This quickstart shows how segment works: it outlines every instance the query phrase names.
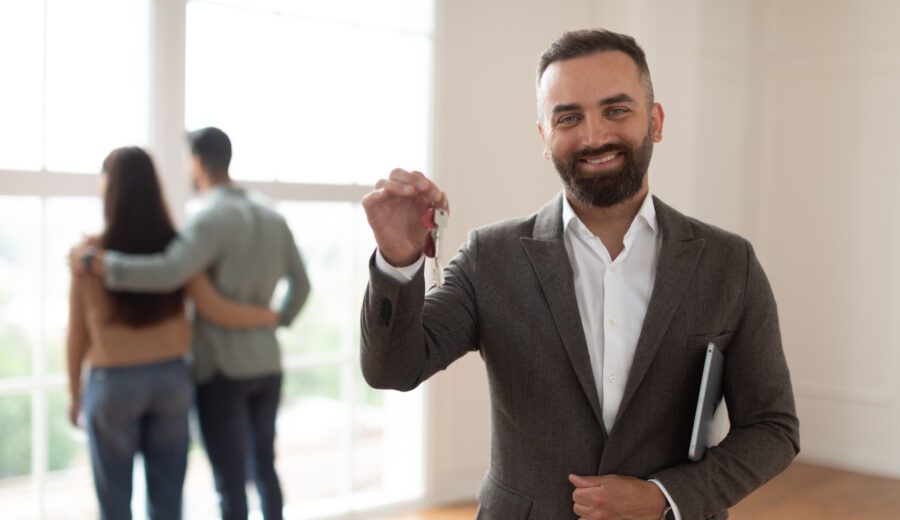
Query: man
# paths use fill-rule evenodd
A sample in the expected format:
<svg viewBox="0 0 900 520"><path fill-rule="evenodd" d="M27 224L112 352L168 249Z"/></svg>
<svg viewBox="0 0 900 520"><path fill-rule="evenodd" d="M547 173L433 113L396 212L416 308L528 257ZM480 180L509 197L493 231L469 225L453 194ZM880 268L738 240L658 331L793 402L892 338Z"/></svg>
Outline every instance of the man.
<svg viewBox="0 0 900 520"><path fill-rule="evenodd" d="M788 466L799 449L798 428L789 375L781 345L774 297L750 245L745 239L684 216L649 194L648 168L654 143L662 139L664 112L655 100L644 53L632 38L607 31L581 31L563 34L541 57L537 78L538 128L546 158L552 160L563 182L565 192L532 216L476 229L445 271L443 286L424 294L422 251L428 235L423 216L431 207L448 207L445 195L420 173L395 170L362 200L378 245L362 310L361 364L367 381L376 388L411 389L470 350L479 350L486 364L492 403L492 444L490 468L479 493L478 519L726 519L728 508ZM688 447L706 347L710 341L725 354L724 392L730 415L731 432L698 463L688 461Z"/></svg>
<svg viewBox="0 0 900 520"><path fill-rule="evenodd" d="M309 292L309 282L289 227L278 213L233 184L230 178L231 143L226 134L217 128L206 128L189 134L192 155L191 172L195 188L206 196L202 210L197 213L164 252L156 255L136 256L107 251L75 250L72 255L93 272L104 277L107 289L152 292L172 291L203 270L208 273L221 293L234 300L268 306L279 279L286 278L289 287L280 305L281 325L288 326L299 312ZM282 379L280 352L273 328L246 330L223 329L194 315L193 348L197 407L202 436L213 469L224 520L247 519L248 511L245 487L248 459L251 464L265 519L282 519L283 497L274 465L275 420L280 399Z"/></svg>

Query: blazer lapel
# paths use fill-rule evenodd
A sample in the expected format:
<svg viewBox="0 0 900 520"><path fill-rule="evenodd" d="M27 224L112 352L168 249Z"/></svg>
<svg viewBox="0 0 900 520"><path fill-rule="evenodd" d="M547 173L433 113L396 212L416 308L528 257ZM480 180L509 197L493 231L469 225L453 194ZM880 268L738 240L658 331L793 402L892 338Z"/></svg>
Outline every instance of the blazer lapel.
<svg viewBox="0 0 900 520"><path fill-rule="evenodd" d="M522 237L520 241L535 271L543 292L546 298L554 321L573 369L600 426L604 442L606 437L606 429L603 424L602 414L574 288L574 276L563 240L562 211L562 198L558 196L538 212L532 238Z"/></svg>
<svg viewBox="0 0 900 520"><path fill-rule="evenodd" d="M680 303L695 270L705 244L705 239L695 239L688 219L684 216L654 197L654 201L658 220L662 234L662 243L658 260L654 286L636 349L632 366L617 416L616 425L621 424L619 420L644 377L660 347L664 335Z"/></svg>

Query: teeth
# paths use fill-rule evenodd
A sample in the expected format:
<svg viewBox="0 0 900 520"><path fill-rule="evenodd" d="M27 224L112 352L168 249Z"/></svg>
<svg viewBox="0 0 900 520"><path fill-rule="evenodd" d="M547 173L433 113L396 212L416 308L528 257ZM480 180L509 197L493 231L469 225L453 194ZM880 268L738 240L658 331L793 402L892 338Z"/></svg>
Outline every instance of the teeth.
<svg viewBox="0 0 900 520"><path fill-rule="evenodd" d="M617 156L617 152L613 152L602 156L598 158L590 158L584 160L589 164L600 164L608 162L612 160Z"/></svg>

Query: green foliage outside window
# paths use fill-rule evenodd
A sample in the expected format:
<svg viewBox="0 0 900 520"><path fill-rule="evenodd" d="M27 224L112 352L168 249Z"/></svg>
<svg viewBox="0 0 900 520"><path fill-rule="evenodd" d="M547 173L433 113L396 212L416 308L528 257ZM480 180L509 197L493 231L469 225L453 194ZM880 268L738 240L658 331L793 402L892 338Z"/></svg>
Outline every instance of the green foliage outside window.
<svg viewBox="0 0 900 520"><path fill-rule="evenodd" d="M31 470L31 405L30 394L14 394L12 395L0 396L0 478L21 476L30 474ZM0 345L0 358L6 351L3 345Z"/></svg>

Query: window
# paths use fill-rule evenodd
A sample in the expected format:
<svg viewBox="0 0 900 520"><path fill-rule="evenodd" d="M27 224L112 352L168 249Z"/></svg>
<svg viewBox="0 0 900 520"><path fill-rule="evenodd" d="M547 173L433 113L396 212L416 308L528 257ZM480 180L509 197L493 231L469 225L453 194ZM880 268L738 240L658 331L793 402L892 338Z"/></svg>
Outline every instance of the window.
<svg viewBox="0 0 900 520"><path fill-rule="evenodd" d="M84 0L76 3L63 0L11 0L0 3L0 68L5 79L0 86L0 138L5 143L0 149L0 506L6 519L61 519L97 516L84 432L70 427L67 418L68 398L65 382L64 340L67 315L69 277L63 256L83 232L98 231L101 218L96 173L106 152L124 143L148 145L149 0Z"/></svg>
<svg viewBox="0 0 900 520"><path fill-rule="evenodd" d="M400 163L424 170L427 156L431 46L431 17L427 0L386 1L277 3L278 10L261 8L259 2L191 2L188 7L186 121L188 128L213 125L233 129L233 140L242 145L233 158L233 173L238 179L328 184L371 184Z"/></svg>
<svg viewBox="0 0 900 520"><path fill-rule="evenodd" d="M10 0L0 3L0 69L9 80L0 85L0 253L0 506L5 518L48 519L97 516L84 432L67 425L64 348L69 277L63 256L82 234L99 231L102 219L97 173L104 156L116 146L137 145L150 149L162 177L170 206L181 216L190 200L184 168L184 130L213 125L228 131L235 145L232 173L238 181L270 197L291 225L314 286L300 320L281 332L285 372L277 451L289 518L331 516L417 498L423 494L423 400L421 392L387 393L370 390L358 370L358 315L373 243L359 200L373 182L399 164L426 169L429 158L433 5L428 0L355 0L315 1ZM208 462L198 444L191 451L185 490L186 518L210 518L218 509ZM144 512L143 480L137 461L133 510L139 519Z"/></svg>
<svg viewBox="0 0 900 520"><path fill-rule="evenodd" d="M84 230L98 229L101 205L95 197L0 197L0 367L0 460L0 506L10 518L35 518L58 519L71 518L73 511L88 517L96 511L84 432L70 427L67 417L69 399L65 384L65 338L69 280L64 255Z"/></svg>
<svg viewBox="0 0 900 520"><path fill-rule="evenodd" d="M7 79L0 89L0 136L5 144L0 153L0 168L16 170L47 170L61 172L96 173L103 158L112 148L127 144L148 145L149 53L149 0L47 0L43 2L30 0L12 0L0 4L0 65Z"/></svg>

